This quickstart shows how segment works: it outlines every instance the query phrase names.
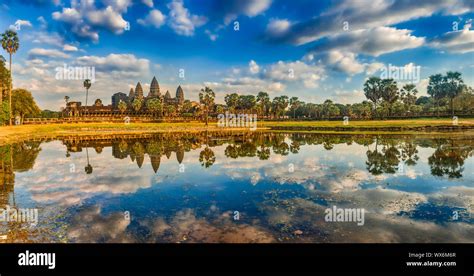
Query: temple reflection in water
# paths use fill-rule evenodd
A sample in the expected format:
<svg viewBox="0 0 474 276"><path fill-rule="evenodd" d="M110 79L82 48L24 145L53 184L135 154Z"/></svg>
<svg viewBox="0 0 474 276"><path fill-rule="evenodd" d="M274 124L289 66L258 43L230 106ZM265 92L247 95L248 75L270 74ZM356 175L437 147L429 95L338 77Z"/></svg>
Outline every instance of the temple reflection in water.
<svg viewBox="0 0 474 276"><path fill-rule="evenodd" d="M0 235L8 235L6 242L182 242L184 236L188 241L201 242L231 241L254 242L293 241L304 242L334 242L347 241L348 237L357 242L472 241L472 190L474 141L468 136L367 135L266 132L227 132L170 133L135 135L106 135L90 137L64 137L51 141L23 142L0 146L0 209L9 206L40 208L40 227L32 228L25 224L0 223ZM358 207L369 209L367 226L362 229L323 223L324 208L332 205ZM237 224L228 219L231 210L239 210L246 219ZM123 210L131 210L132 221L123 221ZM186 165L186 173L177 173L177 164ZM459 212L457 221L452 220L453 211ZM71 165L84 168L70 172ZM295 170L288 172L288 164L294 164Z"/></svg>
<svg viewBox="0 0 474 276"><path fill-rule="evenodd" d="M354 143L366 147L366 168L372 175L391 174L398 172L401 163L406 166L415 166L420 158L418 154L419 148L434 148L434 152L427 158L433 176L446 176L450 178L462 178L464 161L473 154L474 142L468 138L437 138L415 139L411 136L336 135L309 134L295 133L288 134L282 133L240 133L212 132L207 133L191 134L181 133L125 136L113 135L101 137L78 137L61 140L66 147L66 158L73 153L77 153L93 149L97 154L101 154L104 148L111 147L113 157L119 159L130 158L141 169L147 155L154 172L158 172L163 155L169 160L174 155L178 164L182 163L186 152L200 149L205 146L201 151L200 157L204 167L210 167L215 157L212 148L217 146L226 145L225 156L232 159L244 157L256 157L260 160L267 160L271 154L281 155L298 154L301 146L310 145L321 145L325 150L330 152L335 145L342 144L350 145ZM0 147L1 154L0 171L0 182L3 192L12 188L15 178L14 173L30 170L33 166L37 155L41 151L40 142L24 142Z"/></svg>

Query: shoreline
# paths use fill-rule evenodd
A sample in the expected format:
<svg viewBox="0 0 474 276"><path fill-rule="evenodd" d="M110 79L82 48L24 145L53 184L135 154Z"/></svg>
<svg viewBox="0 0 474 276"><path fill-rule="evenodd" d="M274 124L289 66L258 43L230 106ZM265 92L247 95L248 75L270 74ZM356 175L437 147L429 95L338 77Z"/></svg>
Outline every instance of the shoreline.
<svg viewBox="0 0 474 276"><path fill-rule="evenodd" d="M366 121L353 121L348 125L344 125L339 121L267 121L259 122L256 131L281 132L296 132L330 134L348 134L385 135L395 134L412 135L439 135L443 136L474 135L474 119L461 119L458 125L449 124L451 120L441 119L420 120ZM0 145L29 140L48 139L56 139L59 137L80 136L129 135L180 132L196 133L205 131L214 132L254 132L248 128L220 128L212 121L207 128L204 123L196 122L180 123L132 123L128 124L118 123L87 123L65 124L48 124L13 126L6 126L0 127Z"/></svg>

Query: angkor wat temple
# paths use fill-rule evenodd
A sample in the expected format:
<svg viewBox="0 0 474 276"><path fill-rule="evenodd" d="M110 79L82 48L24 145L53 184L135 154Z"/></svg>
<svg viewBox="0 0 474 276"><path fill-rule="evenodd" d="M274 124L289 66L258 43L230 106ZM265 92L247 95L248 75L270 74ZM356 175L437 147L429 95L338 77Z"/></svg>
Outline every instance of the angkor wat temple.
<svg viewBox="0 0 474 276"><path fill-rule="evenodd" d="M169 90L163 96L160 91L160 86L155 76L151 82L149 91L147 96L144 96L144 92L141 83L138 82L135 89L131 88L128 95L122 92L119 92L112 95L110 105L104 106L101 99L96 99L92 106L83 106L82 103L77 101L67 102L66 107L63 111L64 117L70 117L86 115L91 116L108 116L118 114L124 114L133 113L133 115L147 114L150 113L146 106L146 102L152 99L159 99L164 106L169 105L173 105L176 110L180 110L180 108L183 104L185 100L184 97L184 91L180 85L177 87L175 97L171 97ZM136 98L142 100L142 108L138 111L134 110L131 105ZM127 104L127 110L124 112L119 109L119 102L123 102Z"/></svg>

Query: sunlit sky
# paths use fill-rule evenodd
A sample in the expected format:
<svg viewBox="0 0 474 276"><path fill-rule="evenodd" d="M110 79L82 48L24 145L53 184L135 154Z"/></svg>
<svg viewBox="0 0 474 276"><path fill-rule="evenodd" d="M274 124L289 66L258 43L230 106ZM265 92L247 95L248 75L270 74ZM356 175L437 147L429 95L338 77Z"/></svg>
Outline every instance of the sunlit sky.
<svg viewBox="0 0 474 276"><path fill-rule="evenodd" d="M318 103L328 99L343 103L352 103L364 100L362 89L364 80L371 75L380 75L382 69L390 65L410 68L421 65L420 80L416 83L421 95L426 94L427 79L429 75L454 70L461 72L466 83L474 87L474 32L471 27L474 15L472 1L452 0L402 1L386 0L357 1L271 0L204 0L198 1L176 0L105 0L101 1L87 0L53 0L19 1L7 0L0 3L0 30L19 27L20 48L13 58L14 86L29 89L42 109L58 110L64 103L64 96L70 96L72 100L85 101L85 94L81 80L56 80L56 68L65 66L87 66L95 68L95 81L90 90L90 99L100 98L106 104L110 104L110 96L117 92L127 92L140 80L147 95L152 76L157 77L163 95L168 89L173 96L179 84L184 88L185 98L196 100L202 86L210 86L216 93L217 102L221 102L227 93L256 94L260 91L266 91L273 97L283 94ZM0 53L8 60L8 54L0 49Z"/></svg>

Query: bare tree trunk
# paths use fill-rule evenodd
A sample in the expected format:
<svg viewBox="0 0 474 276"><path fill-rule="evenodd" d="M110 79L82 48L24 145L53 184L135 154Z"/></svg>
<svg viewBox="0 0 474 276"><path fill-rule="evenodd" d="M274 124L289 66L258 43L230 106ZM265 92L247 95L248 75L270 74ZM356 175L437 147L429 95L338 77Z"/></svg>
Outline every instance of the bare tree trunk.
<svg viewBox="0 0 474 276"><path fill-rule="evenodd" d="M12 54L10 53L9 67L10 73L10 79L9 96L9 125L12 126L12 96L11 98L12 90L12 84L13 80L12 71Z"/></svg>
<svg viewBox="0 0 474 276"><path fill-rule="evenodd" d="M453 102L453 98L450 98L451 112L453 117L454 115L454 109Z"/></svg>

